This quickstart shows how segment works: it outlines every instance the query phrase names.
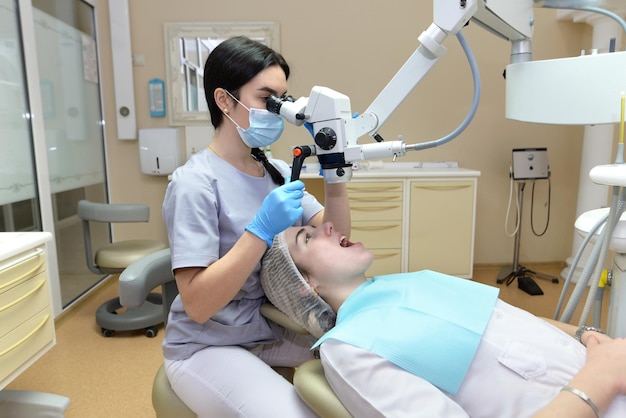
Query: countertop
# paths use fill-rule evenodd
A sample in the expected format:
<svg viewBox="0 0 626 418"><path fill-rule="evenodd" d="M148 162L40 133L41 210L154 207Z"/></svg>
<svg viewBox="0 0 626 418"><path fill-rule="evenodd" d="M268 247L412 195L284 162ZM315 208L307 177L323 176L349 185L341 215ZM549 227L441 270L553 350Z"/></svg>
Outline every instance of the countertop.
<svg viewBox="0 0 626 418"><path fill-rule="evenodd" d="M49 241L52 240L52 234L49 232L0 232L0 262L20 253Z"/></svg>
<svg viewBox="0 0 626 418"><path fill-rule="evenodd" d="M476 177L480 176L480 171L456 167L433 167L428 164L404 162L381 163L373 164L368 168L352 169L352 179L367 178L415 177L418 178L441 177ZM305 163L306 169L303 168L300 177L306 179L321 178L318 163Z"/></svg>

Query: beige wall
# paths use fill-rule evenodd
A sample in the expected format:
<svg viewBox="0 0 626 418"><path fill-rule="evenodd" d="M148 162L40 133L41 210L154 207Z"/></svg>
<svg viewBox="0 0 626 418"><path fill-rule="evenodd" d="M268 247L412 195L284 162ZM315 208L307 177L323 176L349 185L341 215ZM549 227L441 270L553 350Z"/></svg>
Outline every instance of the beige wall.
<svg viewBox="0 0 626 418"><path fill-rule="evenodd" d="M416 37L432 23L432 7L429 1L404 0L383 4L379 1L321 0L314 2L269 0L201 1L130 0L132 51L145 56L145 65L133 67L138 128L167 127L167 118L150 118L148 112L147 81L153 77L166 78L163 32L163 22L220 21L276 21L280 23L281 51L291 65L290 93L296 97L307 95L313 85L327 86L350 96L353 111L363 111L419 44ZM512 263L514 239L505 234L504 225L509 196L509 168L512 148L547 146L552 175L551 217L547 234L535 238L530 229L531 188L527 186L520 255L520 262L542 262L563 261L570 255L576 206L583 128L526 124L504 119L504 81L501 74L509 59L510 44L471 24L463 32L474 51L480 68L483 87L479 111L470 127L457 139L439 148L407 154L403 161L457 161L464 167L481 171L478 188L475 263ZM387 122L380 133L389 141L401 133L407 143L423 142L439 138L453 130L465 116L471 102L472 86L468 65L457 40L447 39L448 53ZM140 174L137 141L120 141L116 137L107 1L99 0L100 52L104 98L111 195L113 202L145 202L151 205L152 219L148 225L117 231L118 237L123 238L142 233L165 239L165 230L159 213L167 179ZM534 39L534 59L545 59L577 55L588 39L590 31L586 25L555 21L554 11L536 10L536 29ZM306 131L288 125L285 136L272 149L275 157L290 160L290 145L311 143ZM537 182L535 201L535 231L542 231L546 221L547 181Z"/></svg>

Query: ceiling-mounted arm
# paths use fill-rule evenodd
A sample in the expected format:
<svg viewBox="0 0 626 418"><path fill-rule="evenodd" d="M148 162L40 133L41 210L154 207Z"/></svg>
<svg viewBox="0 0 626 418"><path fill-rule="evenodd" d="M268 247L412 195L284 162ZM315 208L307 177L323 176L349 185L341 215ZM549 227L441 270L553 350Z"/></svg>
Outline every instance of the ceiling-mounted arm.
<svg viewBox="0 0 626 418"><path fill-rule="evenodd" d="M374 135L394 111L434 66L447 50L442 44L449 35L456 35L471 19L495 35L512 42L511 62L527 61L531 59L531 39L534 25L532 5L533 0L489 0L488 6L486 0L433 0L433 22L429 28L419 36L420 45L387 85L359 118L355 121L357 137L367 134Z"/></svg>

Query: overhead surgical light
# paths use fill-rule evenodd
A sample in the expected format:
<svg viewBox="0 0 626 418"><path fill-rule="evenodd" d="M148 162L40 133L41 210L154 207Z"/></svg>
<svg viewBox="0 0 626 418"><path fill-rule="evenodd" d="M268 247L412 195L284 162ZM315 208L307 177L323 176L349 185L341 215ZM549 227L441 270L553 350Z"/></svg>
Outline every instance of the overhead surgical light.
<svg viewBox="0 0 626 418"><path fill-rule="evenodd" d="M616 123L620 122L620 102L622 94L626 91L626 52L614 52L559 59L535 61L507 65L506 76L506 118L527 122L551 124L586 125Z"/></svg>
<svg viewBox="0 0 626 418"><path fill-rule="evenodd" d="M594 52L589 55L584 54L576 57L509 64L506 71L506 118L527 122L551 124L584 125L610 124L620 122L620 100L626 89L626 52L616 52L607 45L610 53L600 53ZM616 13L608 9L624 8L623 1L619 0L534 0L534 7L560 9L567 9L602 14L617 21L626 33L626 22Z"/></svg>
<svg viewBox="0 0 626 418"><path fill-rule="evenodd" d="M620 102L622 94L626 91L626 52L614 52L607 46L611 53L594 53L576 57L509 64L506 73L506 118L527 122L551 124L586 125L607 124L620 122ZM624 8L623 0L534 0L534 7L575 10L602 14L617 21L626 33L626 22L617 14L608 9Z"/></svg>

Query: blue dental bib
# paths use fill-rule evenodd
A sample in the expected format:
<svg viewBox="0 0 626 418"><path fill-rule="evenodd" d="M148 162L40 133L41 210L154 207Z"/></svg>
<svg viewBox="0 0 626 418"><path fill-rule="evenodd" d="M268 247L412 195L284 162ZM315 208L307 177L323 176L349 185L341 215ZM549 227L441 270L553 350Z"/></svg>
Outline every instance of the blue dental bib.
<svg viewBox="0 0 626 418"><path fill-rule="evenodd" d="M425 270L419 272L377 276L358 287L346 300L339 310L335 327L319 339L313 347L317 347L328 339L333 339L365 349L428 381L442 390L452 394L457 392L471 364L493 311L499 292L497 288L431 271Z"/></svg>

